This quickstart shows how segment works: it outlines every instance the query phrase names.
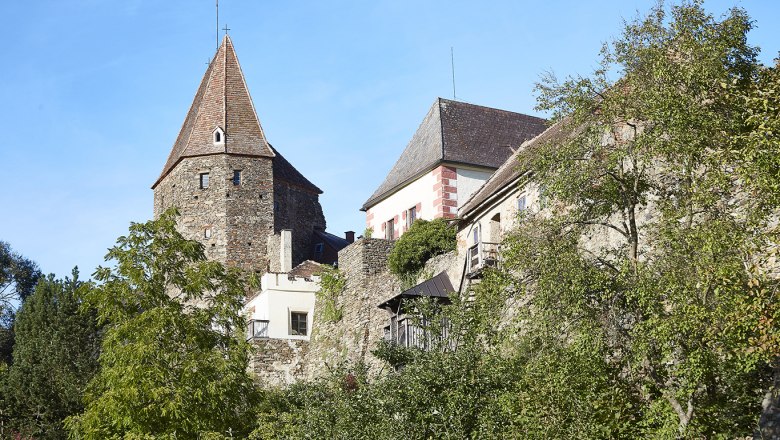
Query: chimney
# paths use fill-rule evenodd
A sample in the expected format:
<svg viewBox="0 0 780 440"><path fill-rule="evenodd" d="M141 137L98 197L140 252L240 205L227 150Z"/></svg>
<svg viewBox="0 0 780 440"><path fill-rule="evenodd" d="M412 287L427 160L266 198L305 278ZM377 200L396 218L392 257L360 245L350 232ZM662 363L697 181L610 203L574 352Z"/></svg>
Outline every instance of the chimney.
<svg viewBox="0 0 780 440"><path fill-rule="evenodd" d="M355 232L353 231L346 231L345 234L346 241L349 243L353 243L355 239Z"/></svg>
<svg viewBox="0 0 780 440"><path fill-rule="evenodd" d="M285 273L289 273L292 269L292 243L291 232L290 228L281 230L280 251L280 272Z"/></svg>

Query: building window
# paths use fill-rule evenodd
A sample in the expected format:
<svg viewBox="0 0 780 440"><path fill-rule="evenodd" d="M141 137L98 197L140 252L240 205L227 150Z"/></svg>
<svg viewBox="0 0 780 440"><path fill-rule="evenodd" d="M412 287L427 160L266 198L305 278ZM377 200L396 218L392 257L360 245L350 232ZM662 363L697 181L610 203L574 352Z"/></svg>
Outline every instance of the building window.
<svg viewBox="0 0 780 440"><path fill-rule="evenodd" d="M307 313L299 312L290 312L290 335L307 336Z"/></svg>
<svg viewBox="0 0 780 440"><path fill-rule="evenodd" d="M416 206L414 206L407 210L406 221L406 229L410 228L416 219Z"/></svg>
<svg viewBox="0 0 780 440"><path fill-rule="evenodd" d="M209 173L201 173L200 176L200 181L199 181L201 190L202 189L207 189L209 186Z"/></svg>
<svg viewBox="0 0 780 440"><path fill-rule="evenodd" d="M237 186L241 184L241 170L233 170L233 177L232 181L234 186Z"/></svg>
<svg viewBox="0 0 780 440"><path fill-rule="evenodd" d="M210 239L212 235L212 231L211 227L208 227L204 229L204 238L209 239Z"/></svg>
<svg viewBox="0 0 780 440"><path fill-rule="evenodd" d="M386 222L385 234L385 238L388 240L393 240L394 238L394 219L391 219Z"/></svg>
<svg viewBox="0 0 780 440"><path fill-rule="evenodd" d="M214 139L216 143L220 143L221 141L221 133L217 131L215 134Z"/></svg>
<svg viewBox="0 0 780 440"><path fill-rule="evenodd" d="M321 258L323 254L324 250L324 243L316 243L314 247L314 256L315 260Z"/></svg>
<svg viewBox="0 0 780 440"><path fill-rule="evenodd" d="M517 198L517 208L518 212L522 212L527 209L526 195L524 194Z"/></svg>
<svg viewBox="0 0 780 440"><path fill-rule="evenodd" d="M479 243L480 239L479 241L480 229L479 224L477 224L473 230L473 242L474 244Z"/></svg>

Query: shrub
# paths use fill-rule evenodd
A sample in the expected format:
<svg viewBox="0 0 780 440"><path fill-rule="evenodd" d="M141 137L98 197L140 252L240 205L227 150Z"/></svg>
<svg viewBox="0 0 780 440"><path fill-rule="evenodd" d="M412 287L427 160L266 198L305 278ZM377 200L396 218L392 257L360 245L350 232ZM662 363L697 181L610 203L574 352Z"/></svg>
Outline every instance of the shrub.
<svg viewBox="0 0 780 440"><path fill-rule="evenodd" d="M456 229L448 224L443 218L430 221L418 219L412 225L397 241L388 258L388 264L391 271L402 279L418 275L428 260L433 257L454 250L456 246Z"/></svg>

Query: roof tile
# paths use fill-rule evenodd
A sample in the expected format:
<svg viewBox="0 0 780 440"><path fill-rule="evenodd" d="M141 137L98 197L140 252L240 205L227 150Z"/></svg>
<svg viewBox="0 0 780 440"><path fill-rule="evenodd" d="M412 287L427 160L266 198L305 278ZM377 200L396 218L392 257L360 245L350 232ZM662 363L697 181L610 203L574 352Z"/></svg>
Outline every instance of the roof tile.
<svg viewBox="0 0 780 440"><path fill-rule="evenodd" d="M231 40L227 34L205 73L188 113L163 169L153 188L165 177L182 158L202 155L224 153L266 157L275 157L266 139L255 110ZM213 142L212 134L217 127L221 128L225 134L224 144L217 144Z"/></svg>
<svg viewBox="0 0 780 440"><path fill-rule="evenodd" d="M392 168L383 182L361 208L367 210L410 180L444 162L457 163L493 169L498 168L512 153L510 147L518 147L525 141L544 131L547 123L543 118L456 101L439 98L434 103L398 160Z"/></svg>

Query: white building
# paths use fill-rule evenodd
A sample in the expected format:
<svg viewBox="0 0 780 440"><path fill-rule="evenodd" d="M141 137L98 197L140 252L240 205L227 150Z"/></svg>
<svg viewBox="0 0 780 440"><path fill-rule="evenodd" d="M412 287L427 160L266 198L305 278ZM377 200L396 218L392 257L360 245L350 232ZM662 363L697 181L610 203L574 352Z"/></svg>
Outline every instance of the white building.
<svg viewBox="0 0 780 440"><path fill-rule="evenodd" d="M455 218L458 209L506 160L523 142L541 133L546 127L546 122L543 118L439 98L434 103L398 160L382 183L360 209L366 212L366 226L373 230L375 238L396 239L407 230L415 219Z"/></svg>
<svg viewBox="0 0 780 440"><path fill-rule="evenodd" d="M280 262L283 272L269 272L262 275L260 291L245 304L244 310L248 320L247 338L251 339L268 338L309 340L312 329L316 294L320 285L320 277L316 275L321 267L319 263L308 260L291 269L291 230L283 230L281 234L281 243Z"/></svg>

